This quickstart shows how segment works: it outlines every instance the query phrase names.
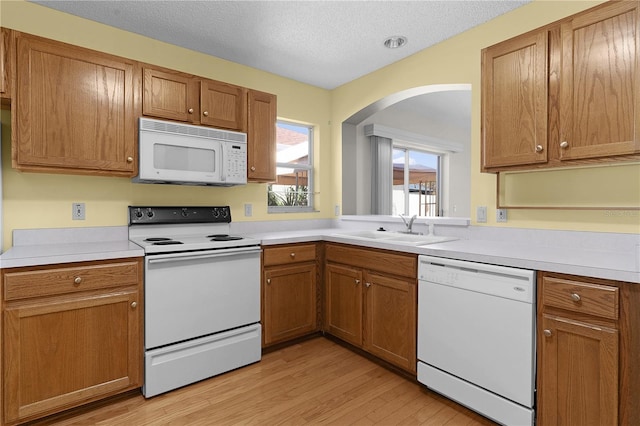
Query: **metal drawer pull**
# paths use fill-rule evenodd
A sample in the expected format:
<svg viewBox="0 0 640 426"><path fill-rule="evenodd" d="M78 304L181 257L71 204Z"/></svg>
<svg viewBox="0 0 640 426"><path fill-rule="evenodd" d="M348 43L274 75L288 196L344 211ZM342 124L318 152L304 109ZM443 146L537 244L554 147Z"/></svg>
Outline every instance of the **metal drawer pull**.
<svg viewBox="0 0 640 426"><path fill-rule="evenodd" d="M564 141L560 143L560 147L563 149L566 149L569 145L570 144L566 141Z"/></svg>
<svg viewBox="0 0 640 426"><path fill-rule="evenodd" d="M360 283L360 280L359 279L355 279L355 283L356 285Z"/></svg>
<svg viewBox="0 0 640 426"><path fill-rule="evenodd" d="M552 331L548 329L545 329L543 332L544 336L549 337L553 336L552 335Z"/></svg>
<svg viewBox="0 0 640 426"><path fill-rule="evenodd" d="M291 253L290 256L291 258L295 258L295 253Z"/></svg>
<svg viewBox="0 0 640 426"><path fill-rule="evenodd" d="M543 146L541 145L536 145L535 151L538 152L538 153L543 151Z"/></svg>
<svg viewBox="0 0 640 426"><path fill-rule="evenodd" d="M371 285L371 283L370 282L366 282L365 284L368 289Z"/></svg>
<svg viewBox="0 0 640 426"><path fill-rule="evenodd" d="M193 108L189 108L188 111L189 114L193 114L194 110Z"/></svg>
<svg viewBox="0 0 640 426"><path fill-rule="evenodd" d="M131 307L135 309L137 306L137 301L136 303L135 301L131 303Z"/></svg>
<svg viewBox="0 0 640 426"><path fill-rule="evenodd" d="M74 278L74 282L77 286L78 285L82 282L82 278L79 276L78 276Z"/></svg>
<svg viewBox="0 0 640 426"><path fill-rule="evenodd" d="M269 279L271 278L267 279L267 284L271 284L271 279Z"/></svg>
<svg viewBox="0 0 640 426"><path fill-rule="evenodd" d="M572 293L571 296L572 300L576 302L579 302L581 299L580 295L576 293Z"/></svg>

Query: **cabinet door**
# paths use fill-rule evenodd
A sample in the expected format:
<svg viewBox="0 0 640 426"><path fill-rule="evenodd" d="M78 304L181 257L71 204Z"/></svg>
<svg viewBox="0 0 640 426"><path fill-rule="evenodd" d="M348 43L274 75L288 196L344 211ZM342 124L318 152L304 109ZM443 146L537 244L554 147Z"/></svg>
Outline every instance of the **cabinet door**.
<svg viewBox="0 0 640 426"><path fill-rule="evenodd" d="M265 344L269 344L301 336L316 330L316 308L317 304L316 281L316 263L305 265L277 268L266 271L264 277L264 321L263 325Z"/></svg>
<svg viewBox="0 0 640 426"><path fill-rule="evenodd" d="M0 28L0 97L5 98L10 98L10 85L9 62L8 62L10 54L10 34L8 29L4 28Z"/></svg>
<svg viewBox="0 0 640 426"><path fill-rule="evenodd" d="M200 117L199 84L192 76L174 72L170 73L151 68L145 68L143 83L143 115L192 123Z"/></svg>
<svg viewBox="0 0 640 426"><path fill-rule="evenodd" d="M618 424L618 331L612 329L548 315L544 315L541 326L544 331L538 340L541 352L539 404L539 423L546 426L561 425L588 425L601 426Z"/></svg>
<svg viewBox="0 0 640 426"><path fill-rule="evenodd" d="M548 85L547 75L548 69L548 31L541 31L512 39L482 50L482 169L495 167L539 163L547 162L547 126L548 120L547 107Z"/></svg>
<svg viewBox="0 0 640 426"><path fill-rule="evenodd" d="M357 346L362 346L362 270L337 265L329 264L326 267L326 323L326 330L331 334Z"/></svg>
<svg viewBox="0 0 640 426"><path fill-rule="evenodd" d="M200 85L201 112L200 119L201 124L238 131L245 132L246 124L246 92L244 88L212 80L201 80Z"/></svg>
<svg viewBox="0 0 640 426"><path fill-rule="evenodd" d="M563 24L561 28L562 43L561 96L560 108L561 132L560 159L567 160L640 153L640 4L636 1L610 3L601 8L579 15Z"/></svg>
<svg viewBox="0 0 640 426"><path fill-rule="evenodd" d="M372 273L365 273L365 320L364 348L373 354L410 372L415 373L416 369L416 310L417 306L416 283L411 281L388 277Z"/></svg>
<svg viewBox="0 0 640 426"><path fill-rule="evenodd" d="M248 94L248 124L247 128L248 138L248 181L259 182L274 182L276 179L276 128L277 100L276 96L271 94L250 90Z"/></svg>
<svg viewBox="0 0 640 426"><path fill-rule="evenodd" d="M17 126L13 134L12 158L14 167L23 170L123 176L134 176L137 172L136 152L137 140L134 106L134 63L105 54L22 34L17 39L17 97L16 102Z"/></svg>
<svg viewBox="0 0 640 426"><path fill-rule="evenodd" d="M4 396L5 421L10 422L67 408L141 385L141 364L142 350L139 327L140 321L139 296L137 290L131 290L62 300L56 299L6 308L4 318L4 363L5 367Z"/></svg>

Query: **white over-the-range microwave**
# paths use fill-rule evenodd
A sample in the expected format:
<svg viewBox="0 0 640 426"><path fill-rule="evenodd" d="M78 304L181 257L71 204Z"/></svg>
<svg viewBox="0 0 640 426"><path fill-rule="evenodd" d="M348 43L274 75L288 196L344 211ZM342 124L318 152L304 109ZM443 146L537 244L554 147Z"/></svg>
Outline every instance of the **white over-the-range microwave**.
<svg viewBox="0 0 640 426"><path fill-rule="evenodd" d="M231 186L247 184L247 137L246 133L144 118L139 118L139 175L132 180L138 183L170 183L174 184Z"/></svg>

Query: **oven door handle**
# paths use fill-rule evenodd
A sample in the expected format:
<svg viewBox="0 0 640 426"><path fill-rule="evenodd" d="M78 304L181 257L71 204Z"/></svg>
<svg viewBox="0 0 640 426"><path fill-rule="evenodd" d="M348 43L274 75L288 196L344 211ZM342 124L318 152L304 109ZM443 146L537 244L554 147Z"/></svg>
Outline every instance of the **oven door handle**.
<svg viewBox="0 0 640 426"><path fill-rule="evenodd" d="M148 264L154 264L190 260L198 260L210 258L215 258L233 256L248 254L258 254L261 252L261 248L257 247L253 249L240 248L232 249L225 249L221 253L209 252L201 254L186 253L184 254L176 253L160 258L148 258Z"/></svg>

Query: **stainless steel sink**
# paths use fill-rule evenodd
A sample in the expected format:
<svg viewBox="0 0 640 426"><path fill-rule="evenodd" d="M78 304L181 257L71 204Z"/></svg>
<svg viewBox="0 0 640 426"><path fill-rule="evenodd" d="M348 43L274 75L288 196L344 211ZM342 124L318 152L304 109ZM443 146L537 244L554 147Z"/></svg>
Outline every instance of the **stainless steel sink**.
<svg viewBox="0 0 640 426"><path fill-rule="evenodd" d="M414 234L406 234L398 232L382 231L372 231L365 230L361 231L357 231L334 234L336 236L343 236L360 239L382 241L401 244L418 246L421 245L426 245L448 241L456 240L457 238L452 237Z"/></svg>

